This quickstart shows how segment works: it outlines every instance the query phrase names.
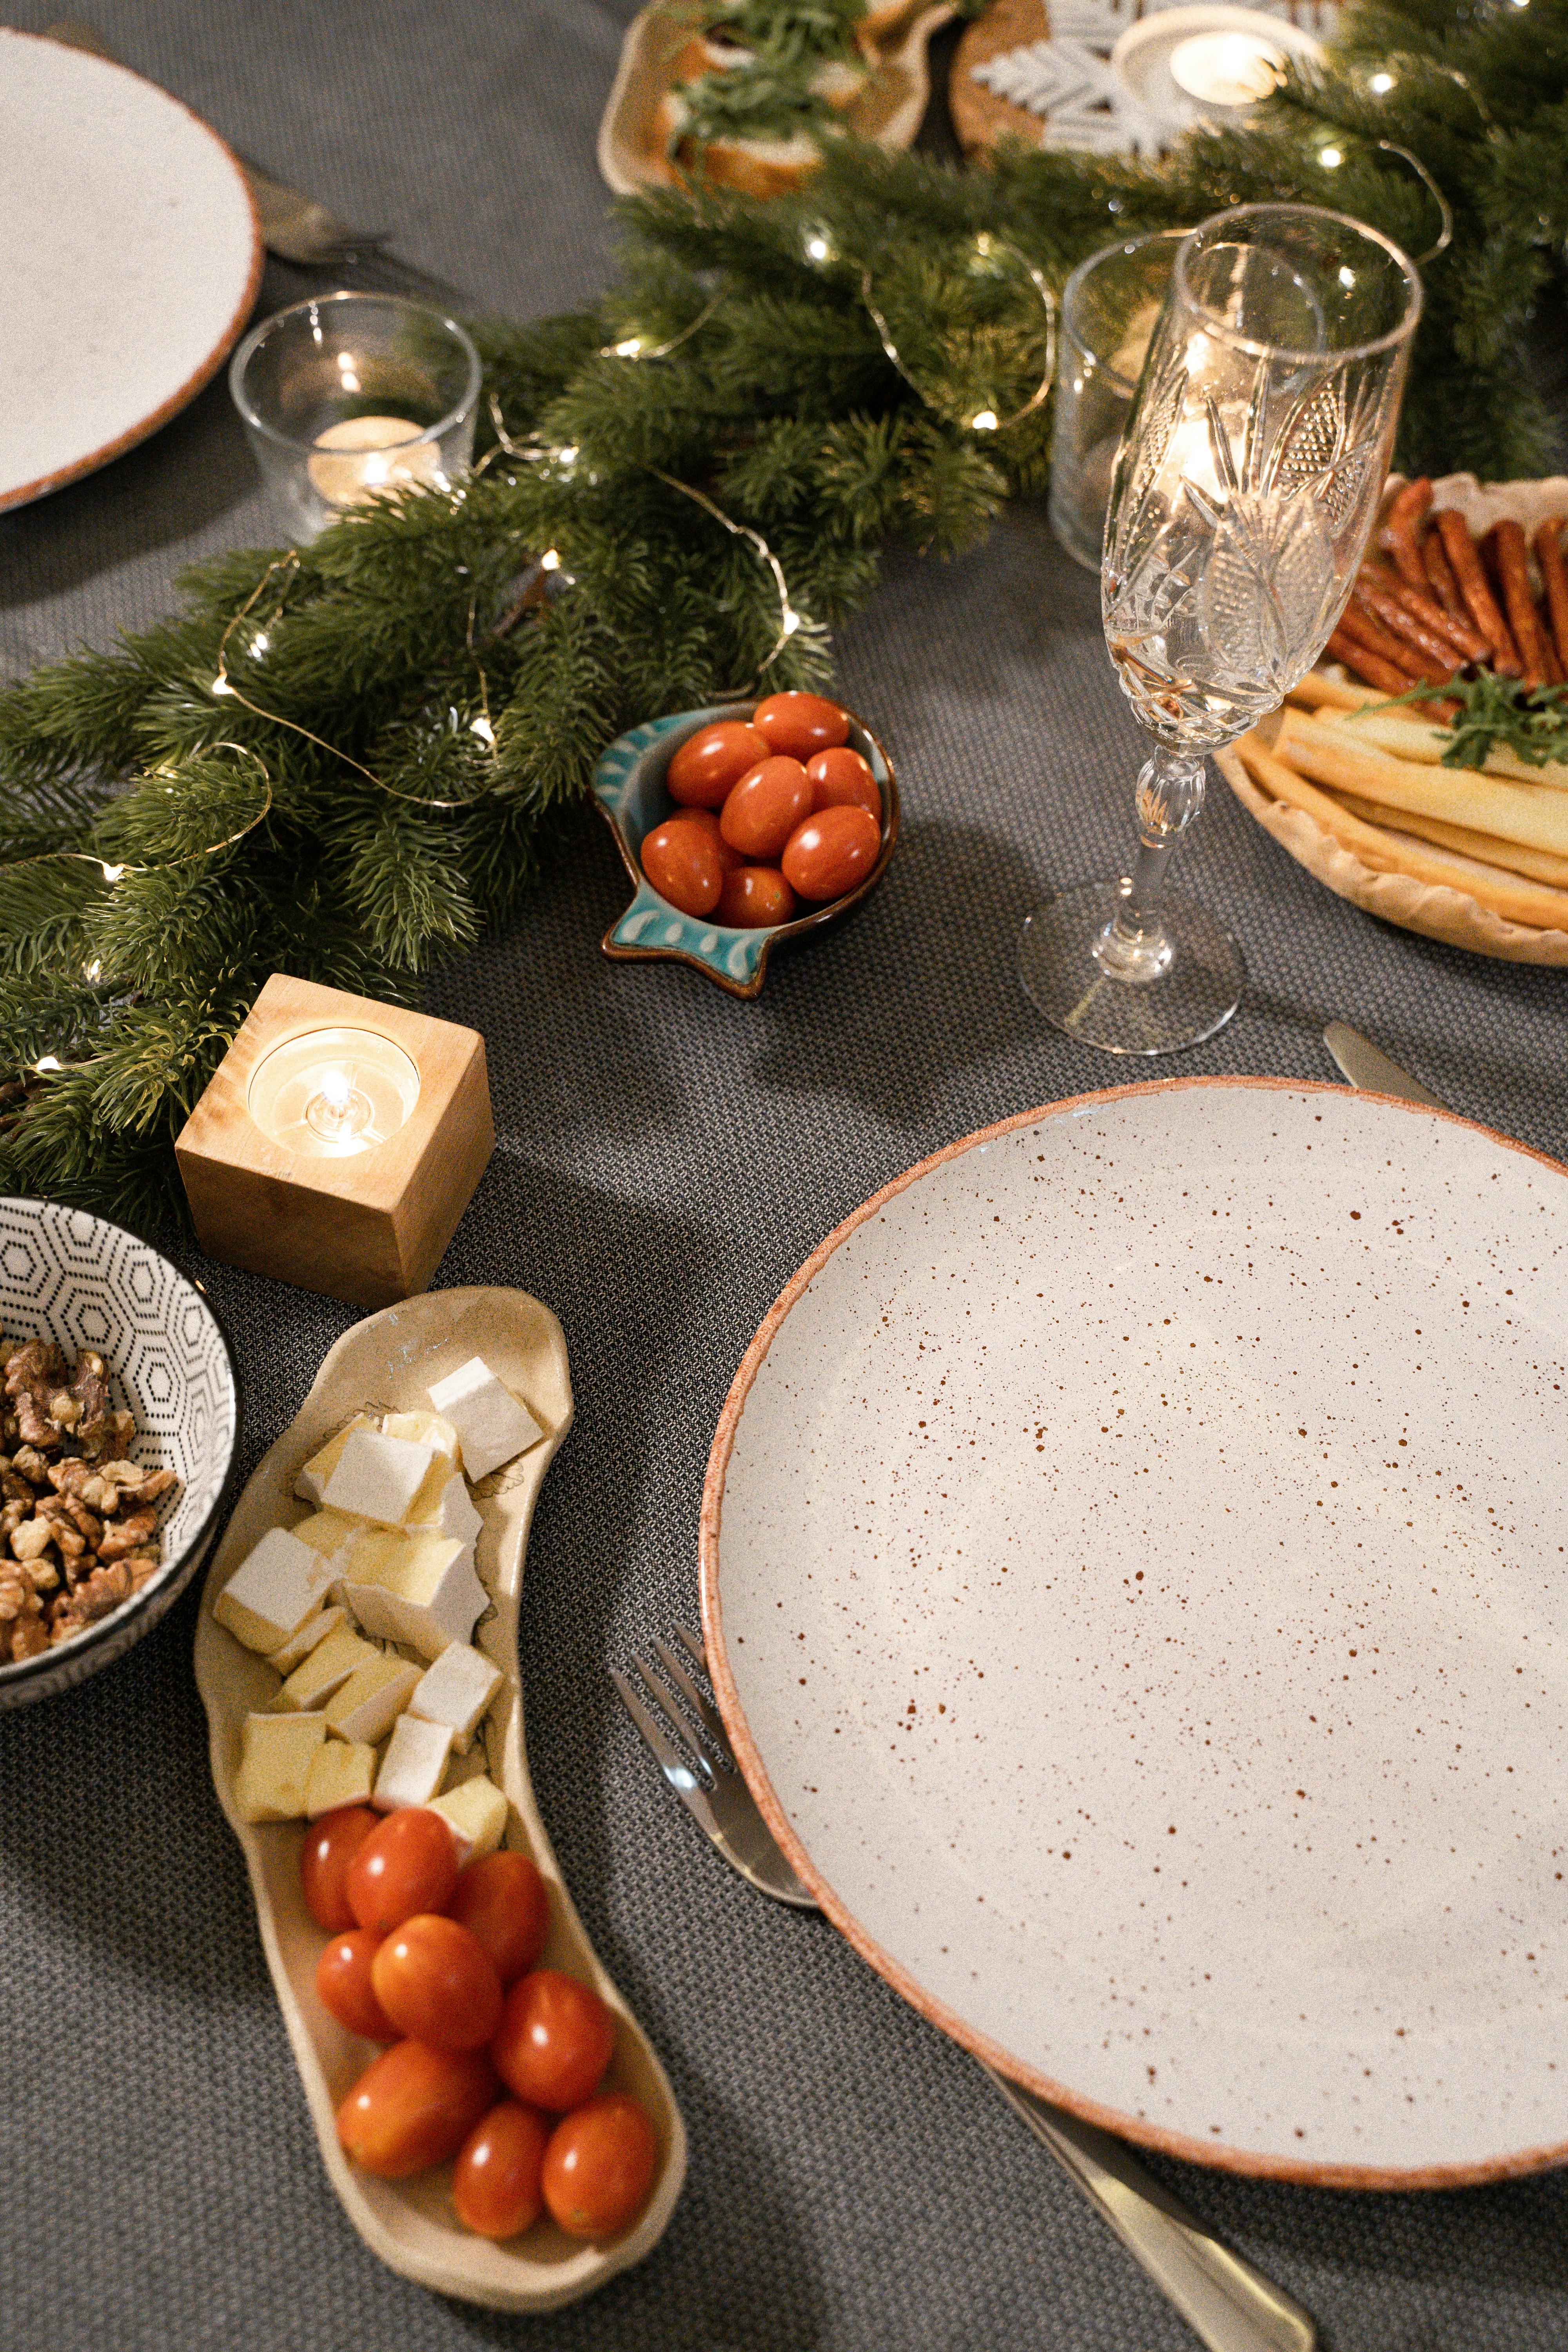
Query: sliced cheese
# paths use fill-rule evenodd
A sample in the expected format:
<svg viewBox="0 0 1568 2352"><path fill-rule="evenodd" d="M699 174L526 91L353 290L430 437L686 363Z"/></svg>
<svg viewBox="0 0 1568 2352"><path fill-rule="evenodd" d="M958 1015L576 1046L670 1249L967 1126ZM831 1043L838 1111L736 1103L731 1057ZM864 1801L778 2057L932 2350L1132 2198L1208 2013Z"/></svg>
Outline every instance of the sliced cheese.
<svg viewBox="0 0 1568 2352"><path fill-rule="evenodd" d="M456 1752L467 1753L474 1732L502 1679L500 1668L467 1643L452 1643L421 1677L409 1704L409 1716L449 1727Z"/></svg>
<svg viewBox="0 0 1568 2352"><path fill-rule="evenodd" d="M385 1736L405 1705L418 1679L418 1669L400 1659L377 1654L371 1662L359 1668L336 1694L324 1711L325 1725L341 1738L374 1745Z"/></svg>
<svg viewBox="0 0 1568 2352"><path fill-rule="evenodd" d="M347 1554L342 1590L355 1617L367 1632L408 1644L433 1661L451 1643L467 1641L489 1600L475 1572L472 1549L451 1538L380 1531L359 1538Z"/></svg>
<svg viewBox="0 0 1568 2352"><path fill-rule="evenodd" d="M302 1466L295 1480L294 1492L303 1498L320 1506L322 1500L324 1486L341 1456L352 1433L374 1426L369 1415L361 1412Z"/></svg>
<svg viewBox="0 0 1568 2352"><path fill-rule="evenodd" d="M427 1389L433 1405L457 1429L466 1475L475 1483L538 1441L543 1433L536 1419L478 1356Z"/></svg>
<svg viewBox="0 0 1568 2352"><path fill-rule="evenodd" d="M306 1814L310 1821L342 1807L369 1803L375 1774L376 1760L374 1748L367 1743L333 1738L324 1740L312 1758L306 1790Z"/></svg>
<svg viewBox="0 0 1568 2352"><path fill-rule="evenodd" d="M328 1635L286 1679L273 1704L279 1711L307 1712L321 1708L362 1666L378 1659L381 1654L343 1623Z"/></svg>
<svg viewBox="0 0 1568 2352"><path fill-rule="evenodd" d="M463 1860L478 1859L500 1848L509 1819L508 1802L502 1792L482 1775L469 1780L429 1801L429 1809L445 1818L458 1838Z"/></svg>
<svg viewBox="0 0 1568 2352"><path fill-rule="evenodd" d="M437 1456L436 1449L366 1428L351 1432L340 1457L326 1479L321 1496L328 1508L395 1527L403 1523Z"/></svg>
<svg viewBox="0 0 1568 2352"><path fill-rule="evenodd" d="M264 1536L228 1580L214 1605L214 1617L247 1647L266 1654L279 1648L300 1625L313 1609L330 1580L330 1570L321 1555L287 1530L276 1528Z"/></svg>
<svg viewBox="0 0 1568 2352"><path fill-rule="evenodd" d="M235 1785L236 1806L243 1820L249 1823L300 1818L305 1814L307 1786L311 1765L326 1737L326 1722L321 1715L251 1714L247 1717L241 1729L241 1758Z"/></svg>
<svg viewBox="0 0 1568 2352"><path fill-rule="evenodd" d="M344 1610L338 1606L318 1608L279 1648L270 1654L269 1662L278 1672L287 1677L328 1634L346 1622Z"/></svg>
<svg viewBox="0 0 1568 2352"><path fill-rule="evenodd" d="M445 1774L452 1743L451 1727L404 1713L395 1720L371 1800L377 1810L389 1811L424 1805L437 1794Z"/></svg>

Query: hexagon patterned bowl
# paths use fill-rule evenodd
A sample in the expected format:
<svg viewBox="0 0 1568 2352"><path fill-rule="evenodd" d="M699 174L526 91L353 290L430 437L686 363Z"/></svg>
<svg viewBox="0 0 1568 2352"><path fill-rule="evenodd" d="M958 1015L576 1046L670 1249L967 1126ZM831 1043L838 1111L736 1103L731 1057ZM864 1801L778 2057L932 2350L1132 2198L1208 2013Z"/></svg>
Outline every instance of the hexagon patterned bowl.
<svg viewBox="0 0 1568 2352"><path fill-rule="evenodd" d="M113 1612L33 1658L0 1664L0 1709L28 1704L75 1685L123 1654L164 1616L207 1552L226 1506L237 1462L240 1393L230 1346L218 1318L201 1289L145 1241L85 1211L30 1198L0 1198L0 1329L13 1341L42 1335L72 1355L89 1346L106 1359L113 1402L135 1417L131 1457L152 1467L170 1467L179 1480L160 1525L163 1561L146 1585Z"/></svg>
<svg viewBox="0 0 1568 2352"><path fill-rule="evenodd" d="M853 890L784 925L754 929L724 927L682 913L654 891L641 869L639 851L645 835L677 811L664 782L668 764L680 744L715 720L748 720L757 705L755 698L668 716L645 723L613 742L600 757L592 781L596 804L610 825L637 896L603 938L603 952L616 960L676 960L690 964L736 997L754 998L761 990L771 951L794 944L839 920L862 903L879 880L894 851L900 828L900 801L891 765L879 741L852 712L848 740L870 765L882 798L882 841L875 865Z"/></svg>

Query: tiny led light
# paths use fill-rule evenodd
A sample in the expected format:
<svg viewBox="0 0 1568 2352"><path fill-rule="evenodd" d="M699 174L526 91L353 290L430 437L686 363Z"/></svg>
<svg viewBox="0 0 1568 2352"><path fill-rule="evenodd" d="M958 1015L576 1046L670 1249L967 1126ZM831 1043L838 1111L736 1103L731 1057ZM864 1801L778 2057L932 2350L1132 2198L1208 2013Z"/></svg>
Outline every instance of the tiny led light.
<svg viewBox="0 0 1568 2352"><path fill-rule="evenodd" d="M492 749L495 743L494 730L489 718L481 714L470 722L469 731Z"/></svg>
<svg viewBox="0 0 1568 2352"><path fill-rule="evenodd" d="M33 1066L39 1074L50 1074L60 1070L65 1066L56 1055L44 1055Z"/></svg>
<svg viewBox="0 0 1568 2352"><path fill-rule="evenodd" d="M216 697L221 698L233 696L235 690L225 676L219 675L213 679L209 691Z"/></svg>
<svg viewBox="0 0 1568 2352"><path fill-rule="evenodd" d="M1348 290L1353 288L1356 282L1356 273L1347 266L1342 266L1338 272L1339 283Z"/></svg>
<svg viewBox="0 0 1568 2352"><path fill-rule="evenodd" d="M1320 160L1325 168L1337 168L1342 161L1342 150L1332 145L1322 148L1320 152Z"/></svg>
<svg viewBox="0 0 1568 2352"><path fill-rule="evenodd" d="M999 422L996 413L990 409L984 409L973 415L970 421L970 429L978 432L988 432L997 430Z"/></svg>
<svg viewBox="0 0 1568 2352"><path fill-rule="evenodd" d="M103 879L110 883L117 882L128 870L124 864L104 864L102 867Z"/></svg>
<svg viewBox="0 0 1568 2352"><path fill-rule="evenodd" d="M796 632L802 625L801 615L792 607L786 607L782 617L782 632L786 636L791 635Z"/></svg>
<svg viewBox="0 0 1568 2352"><path fill-rule="evenodd" d="M635 359L640 356L643 349L642 339L634 336L622 341L612 347L614 355L628 359Z"/></svg>
<svg viewBox="0 0 1568 2352"><path fill-rule="evenodd" d="M553 548L549 548L544 551L540 560L542 571L552 572L560 569L562 560L558 551Z"/></svg>
<svg viewBox="0 0 1568 2352"><path fill-rule="evenodd" d="M1385 72L1379 72L1370 78L1369 88L1378 95L1385 94L1394 87L1394 77Z"/></svg>
<svg viewBox="0 0 1568 2352"><path fill-rule="evenodd" d="M818 233L807 236L805 241L805 251L808 258L816 262L825 262L831 257L832 248L826 238Z"/></svg>

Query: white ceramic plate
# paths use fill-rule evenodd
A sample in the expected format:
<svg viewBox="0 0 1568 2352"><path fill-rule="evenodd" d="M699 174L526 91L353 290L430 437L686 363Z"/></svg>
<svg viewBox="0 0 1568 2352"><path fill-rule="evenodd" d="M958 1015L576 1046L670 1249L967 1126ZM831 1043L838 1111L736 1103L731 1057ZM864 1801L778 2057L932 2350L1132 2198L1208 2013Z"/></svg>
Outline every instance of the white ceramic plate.
<svg viewBox="0 0 1568 2352"><path fill-rule="evenodd" d="M326 2171L354 2229L386 2264L434 2291L506 2312L542 2312L578 2300L647 2253L666 2229L685 2177L686 2138L680 2113L658 2058L595 1955L562 1879L529 1780L517 1652L519 1599L528 1536L542 1477L571 1423L573 1404L564 1339L555 1316L525 1292L497 1286L436 1290L370 1317L350 1328L326 1356L299 1417L262 1460L240 1498L205 1582L195 1644L195 1676L208 1713L212 1769L218 1797L246 1855L266 1955L299 2068ZM546 1433L542 1441L478 1485L477 1567L495 1605L473 1636L506 1677L482 1733L486 1767L514 1809L507 1842L530 1853L550 1885L551 1927L541 1962L589 1981L616 2014L616 2047L605 2082L639 2098L661 2146L658 2169L645 2210L621 2236L603 2242L574 2241L547 2221L510 2242L492 2242L463 2229L451 2202L449 2165L405 2181L376 2179L348 2161L334 2130L336 2107L376 2051L335 2023L315 1992L315 1971L326 1938L306 1911L298 1877L302 1823L245 1824L236 1811L234 1788L244 1715L268 1704L278 1686L274 1670L213 1621L212 1602L240 1560L270 1526L292 1524L309 1509L292 1495L298 1469L353 1412L370 1404L397 1411L428 1407L427 1386L477 1353L527 1402Z"/></svg>
<svg viewBox="0 0 1568 2352"><path fill-rule="evenodd" d="M1568 1499L1561 1472L1568 1350L1568 1170L1456 1118L1336 1088L1215 1079L1126 1088L1024 1115L916 1168L840 1226L784 1292L742 1363L714 1445L703 1509L703 1618L721 1703L749 1777L795 1864L862 1954L937 2023L1030 2087L1137 2140L1231 2168L1345 2186L1435 2186L1535 2168L1568 2156Z"/></svg>
<svg viewBox="0 0 1568 2352"><path fill-rule="evenodd" d="M247 318L261 274L262 245L248 194L236 161L216 133L175 100L124 68L40 37L0 27L0 215L5 218L5 266L0 276L0 510L24 504L99 467L153 432L196 395L225 358Z"/></svg>

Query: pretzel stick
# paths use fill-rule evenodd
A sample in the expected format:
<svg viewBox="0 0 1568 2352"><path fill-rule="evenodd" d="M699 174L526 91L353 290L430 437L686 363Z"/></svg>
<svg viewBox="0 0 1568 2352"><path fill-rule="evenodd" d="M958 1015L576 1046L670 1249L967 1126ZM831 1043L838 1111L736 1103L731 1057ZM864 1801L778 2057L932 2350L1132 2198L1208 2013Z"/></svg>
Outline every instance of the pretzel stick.
<svg viewBox="0 0 1568 2352"><path fill-rule="evenodd" d="M1431 503L1433 493L1431 480L1423 477L1405 484L1389 504L1378 533L1378 543L1392 555L1401 578L1414 590L1424 593L1427 584L1416 541L1418 527Z"/></svg>
<svg viewBox="0 0 1568 2352"><path fill-rule="evenodd" d="M1568 858L1534 850L1460 826L1398 810L1346 792L1335 796L1363 822L1404 831L1433 844L1452 849L1482 863L1561 888L1568 887Z"/></svg>
<svg viewBox="0 0 1568 2352"><path fill-rule="evenodd" d="M1458 772L1411 761L1365 748L1352 719L1307 719L1299 709L1285 710L1275 749L1280 757L1314 782L1558 855L1568 856L1568 795L1552 790L1518 784L1481 772Z"/></svg>
<svg viewBox="0 0 1568 2352"><path fill-rule="evenodd" d="M1502 520L1492 526L1482 543L1484 551L1489 554L1502 592L1508 621L1521 659L1523 685L1531 689L1546 682L1546 652L1528 578L1526 542L1522 527L1515 520Z"/></svg>
<svg viewBox="0 0 1568 2352"><path fill-rule="evenodd" d="M1328 834L1375 871L1403 874L1413 880L1455 888L1505 919L1535 928L1568 929L1568 894L1522 883L1512 886L1488 878L1484 870L1467 860L1429 850L1364 823L1270 755L1253 732L1237 739L1234 747L1253 781L1266 792L1309 815Z"/></svg>
<svg viewBox="0 0 1568 2352"><path fill-rule="evenodd" d="M1466 616L1457 620L1424 590L1419 592L1380 567L1369 562L1363 565L1356 584L1358 593L1364 594L1369 583L1393 600L1405 613L1426 626L1440 642L1468 661L1480 661L1490 647Z"/></svg>
<svg viewBox="0 0 1568 2352"><path fill-rule="evenodd" d="M1352 592L1357 599L1394 634L1409 642L1451 676L1463 659L1478 657L1450 643L1446 633L1454 626L1441 614L1444 633L1440 634L1409 608L1407 602L1394 594L1364 566ZM1474 643L1473 633L1467 633Z"/></svg>
<svg viewBox="0 0 1568 2352"><path fill-rule="evenodd" d="M1382 692L1378 697L1361 697L1358 700L1395 698L1421 681L1346 635L1342 621L1327 641L1324 651ZM1418 706L1431 715L1449 719L1458 713L1460 705L1445 699ZM1331 698L1319 694L1319 702Z"/></svg>
<svg viewBox="0 0 1568 2352"><path fill-rule="evenodd" d="M1479 631L1487 637L1491 652L1490 667L1500 676L1518 677L1522 667L1508 628L1486 579L1473 536L1463 518L1454 509L1440 509L1434 518L1442 544L1458 580L1464 603Z"/></svg>
<svg viewBox="0 0 1568 2352"><path fill-rule="evenodd" d="M1420 540L1420 551L1427 579L1437 598L1451 617L1464 621L1468 625L1469 620L1452 566L1445 551L1440 534L1435 530L1428 530Z"/></svg>
<svg viewBox="0 0 1568 2352"><path fill-rule="evenodd" d="M1446 669L1415 647L1408 638L1397 637L1383 627L1362 600L1358 592L1353 592L1341 615L1337 633L1376 655L1390 667L1405 674L1407 685L1422 681L1439 686L1447 685L1453 674L1451 663Z"/></svg>
<svg viewBox="0 0 1568 2352"><path fill-rule="evenodd" d="M1551 619L1551 627L1560 667L1568 673L1568 571L1564 565L1559 536L1562 518L1542 522L1535 534L1534 550L1545 589Z"/></svg>

